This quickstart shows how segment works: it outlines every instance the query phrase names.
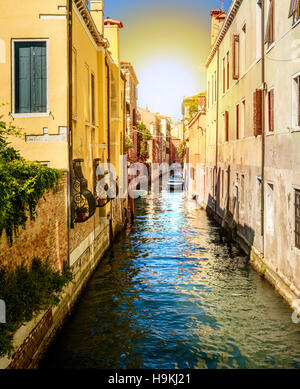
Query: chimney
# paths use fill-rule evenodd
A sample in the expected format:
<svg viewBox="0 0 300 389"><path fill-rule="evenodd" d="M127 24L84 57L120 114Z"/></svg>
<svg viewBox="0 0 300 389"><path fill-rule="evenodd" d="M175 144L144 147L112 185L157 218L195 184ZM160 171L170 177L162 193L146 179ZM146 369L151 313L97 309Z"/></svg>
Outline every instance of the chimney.
<svg viewBox="0 0 300 389"><path fill-rule="evenodd" d="M211 14L211 45L212 47L218 35L221 28L226 17L226 13L224 11L220 10L212 10L210 14Z"/></svg>
<svg viewBox="0 0 300 389"><path fill-rule="evenodd" d="M97 28L100 33L103 34L104 32L104 0L90 0L90 11Z"/></svg>
<svg viewBox="0 0 300 389"><path fill-rule="evenodd" d="M118 62L120 61L119 48L119 30L123 28L123 23L120 21L112 19L108 16L104 21L104 36L109 42L110 46L110 50L113 60Z"/></svg>

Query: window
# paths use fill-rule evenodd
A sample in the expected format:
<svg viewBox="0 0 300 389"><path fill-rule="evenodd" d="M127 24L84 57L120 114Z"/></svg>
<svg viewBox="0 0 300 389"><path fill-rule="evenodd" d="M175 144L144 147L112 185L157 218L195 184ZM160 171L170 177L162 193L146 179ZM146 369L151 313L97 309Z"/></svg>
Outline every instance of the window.
<svg viewBox="0 0 300 389"><path fill-rule="evenodd" d="M274 42L274 1L276 0L269 0L269 8L267 25L266 29L265 44L267 44L269 48L269 46Z"/></svg>
<svg viewBox="0 0 300 389"><path fill-rule="evenodd" d="M227 111L226 110L224 114L224 118L225 134L225 142L228 142L229 140L229 112Z"/></svg>
<svg viewBox="0 0 300 389"><path fill-rule="evenodd" d="M239 126L240 122L239 124L240 114L239 109L240 107L238 103L236 106L236 138L238 141L240 134L240 128Z"/></svg>
<svg viewBox="0 0 300 389"><path fill-rule="evenodd" d="M292 17L293 17L293 25L300 17L300 0L291 0L290 5L289 14L289 18Z"/></svg>
<svg viewBox="0 0 300 389"><path fill-rule="evenodd" d="M13 78L14 85L13 92L13 113L47 113L48 109L47 104L47 78L47 41L13 41L13 63L14 67Z"/></svg>
<svg viewBox="0 0 300 389"><path fill-rule="evenodd" d="M245 73L246 69L246 24L244 24L242 28L241 37L241 44L240 57L241 75L243 75Z"/></svg>
<svg viewBox="0 0 300 389"><path fill-rule="evenodd" d="M242 140L245 136L245 125L246 109L246 102L244 99L241 104L241 119L240 132L240 136Z"/></svg>
<svg viewBox="0 0 300 389"><path fill-rule="evenodd" d="M274 185L270 183L269 182L266 186L266 229L267 233L272 234L274 233Z"/></svg>
<svg viewBox="0 0 300 389"><path fill-rule="evenodd" d="M262 52L262 5L261 0L257 0L256 5L256 59L257 59L261 58Z"/></svg>
<svg viewBox="0 0 300 389"><path fill-rule="evenodd" d="M90 73L88 64L85 63L85 104L85 119L86 123L89 123L90 121Z"/></svg>
<svg viewBox="0 0 300 389"><path fill-rule="evenodd" d="M226 83L225 85L226 77L226 73L225 60L225 56L223 59L223 93L225 93L225 87Z"/></svg>
<svg viewBox="0 0 300 389"><path fill-rule="evenodd" d="M300 249L300 190L295 190L295 246Z"/></svg>
<svg viewBox="0 0 300 389"><path fill-rule="evenodd" d="M95 125L95 78L94 74L91 74L91 108L92 120L92 124Z"/></svg>
<svg viewBox="0 0 300 389"><path fill-rule="evenodd" d="M214 102L214 75L212 75L212 105Z"/></svg>
<svg viewBox="0 0 300 389"><path fill-rule="evenodd" d="M262 135L262 90L259 89L254 92L253 97L253 120L254 136Z"/></svg>
<svg viewBox="0 0 300 389"><path fill-rule="evenodd" d="M299 127L300 127L300 74L293 78L293 100L292 104L293 108L293 114L292 125L294 128Z"/></svg>
<svg viewBox="0 0 300 389"><path fill-rule="evenodd" d="M243 215L245 208L245 175L241 175L241 212Z"/></svg>
<svg viewBox="0 0 300 389"><path fill-rule="evenodd" d="M217 101L217 79L216 70L214 74L215 74L215 87L214 85L215 89L215 101Z"/></svg>
<svg viewBox="0 0 300 389"><path fill-rule="evenodd" d="M75 48L73 48L72 55L72 113L76 118L77 112L77 53Z"/></svg>
<svg viewBox="0 0 300 389"><path fill-rule="evenodd" d="M207 108L209 108L210 98L210 81L208 81L208 95L207 104Z"/></svg>
<svg viewBox="0 0 300 389"><path fill-rule="evenodd" d="M229 52L227 52L227 89L228 91L230 82L229 77L229 69L230 71L229 67L230 69L229 56Z"/></svg>
<svg viewBox="0 0 300 389"><path fill-rule="evenodd" d="M274 132L274 89L270 89L272 90L269 90L267 95L268 101L268 131L270 132Z"/></svg>
<svg viewBox="0 0 300 389"><path fill-rule="evenodd" d="M233 68L232 75L233 79L238 80L239 78L239 35L233 35L233 45L232 43L233 49L233 56L232 60Z"/></svg>

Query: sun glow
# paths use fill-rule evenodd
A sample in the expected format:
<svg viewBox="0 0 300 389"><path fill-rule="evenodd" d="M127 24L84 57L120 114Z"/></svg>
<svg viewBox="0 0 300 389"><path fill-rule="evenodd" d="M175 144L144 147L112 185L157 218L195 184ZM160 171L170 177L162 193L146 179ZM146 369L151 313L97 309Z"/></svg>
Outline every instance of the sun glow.
<svg viewBox="0 0 300 389"><path fill-rule="evenodd" d="M152 112L160 112L166 115L173 116L176 111L180 116L180 107L183 97L186 96L196 94L198 85L195 85L194 78L188 66L178 60L170 58L156 58L139 70L139 77L140 81L139 88L143 93L139 98L139 105L146 107L147 105Z"/></svg>

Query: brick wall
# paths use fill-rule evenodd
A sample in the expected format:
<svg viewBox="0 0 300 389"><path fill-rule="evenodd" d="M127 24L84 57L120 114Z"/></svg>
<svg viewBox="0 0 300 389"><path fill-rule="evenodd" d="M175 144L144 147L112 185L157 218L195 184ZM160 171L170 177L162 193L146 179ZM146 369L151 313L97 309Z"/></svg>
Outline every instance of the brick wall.
<svg viewBox="0 0 300 389"><path fill-rule="evenodd" d="M38 206L36 219L32 221L28 220L24 229L20 229L18 237L14 238L12 247L9 246L5 230L0 238L0 264L5 266L11 269L15 266L20 264L24 261L30 262L35 257L43 259L49 258L54 267L60 269L63 261L68 259L67 219L67 173L63 173L59 186L59 190L55 194L51 192L45 195L45 200L41 199Z"/></svg>

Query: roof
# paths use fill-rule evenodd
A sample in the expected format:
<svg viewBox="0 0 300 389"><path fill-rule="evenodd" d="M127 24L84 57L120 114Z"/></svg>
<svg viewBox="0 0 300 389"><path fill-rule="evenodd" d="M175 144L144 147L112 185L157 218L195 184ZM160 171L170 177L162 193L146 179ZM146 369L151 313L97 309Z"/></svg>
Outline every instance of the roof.
<svg viewBox="0 0 300 389"><path fill-rule="evenodd" d="M136 74L132 65L130 62L120 61L121 70L128 70L134 79L135 80L135 84L138 85L139 83L138 79L137 78Z"/></svg>
<svg viewBox="0 0 300 389"><path fill-rule="evenodd" d="M208 67L212 60L224 37L230 26L233 20L236 15L239 8L243 0L233 0L227 14L223 24L210 52L206 61L205 66Z"/></svg>
<svg viewBox="0 0 300 389"><path fill-rule="evenodd" d="M108 41L104 37L98 30L94 21L87 7L87 4L85 0L73 0L82 18L88 29L94 40L97 45L102 46L106 48L110 46L109 45Z"/></svg>
<svg viewBox="0 0 300 389"><path fill-rule="evenodd" d="M124 27L122 22L117 20L112 19L109 17L108 17L104 20L104 24L105 26L114 25L119 26L117 27L122 28Z"/></svg>

